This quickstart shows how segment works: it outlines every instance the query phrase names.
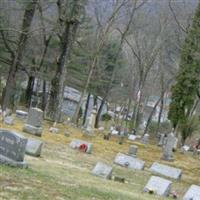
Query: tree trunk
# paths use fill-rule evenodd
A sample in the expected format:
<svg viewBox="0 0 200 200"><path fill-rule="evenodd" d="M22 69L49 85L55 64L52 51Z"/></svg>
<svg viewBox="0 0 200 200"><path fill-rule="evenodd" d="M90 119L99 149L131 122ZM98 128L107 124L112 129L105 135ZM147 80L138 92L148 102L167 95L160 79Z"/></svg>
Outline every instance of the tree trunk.
<svg viewBox="0 0 200 200"><path fill-rule="evenodd" d="M16 77L16 73L18 69L18 67L23 57L23 55L26 45L28 37L28 34L31 26L31 22L32 22L38 0L31 0L26 7L24 14L22 26L22 31L20 35L16 53L13 58L12 61L12 63L10 67L9 72L7 79L5 90L5 92L3 96L2 105L2 110L5 111L7 107L13 92L14 92L15 81Z"/></svg>
<svg viewBox="0 0 200 200"><path fill-rule="evenodd" d="M29 108L31 104L31 99L33 92L34 85L35 79L35 77L33 76L29 76L28 84L26 90L26 104L27 108Z"/></svg>
<svg viewBox="0 0 200 200"><path fill-rule="evenodd" d="M99 127L99 123L101 115L103 109L104 103L105 105L105 101L106 100L102 99L101 103L96 116L95 124L95 128L98 128Z"/></svg>
<svg viewBox="0 0 200 200"><path fill-rule="evenodd" d="M91 96L89 92L88 94L86 103L85 108L83 119L82 125L84 126L86 121L88 111L90 99L90 95Z"/></svg>
<svg viewBox="0 0 200 200"><path fill-rule="evenodd" d="M58 60L56 72L55 77L52 79L51 84L51 89L49 102L48 107L48 117L52 120L56 122L60 122L61 118L61 114L63 102L64 89L65 85L64 84L66 76L66 61L69 61L70 53L72 46L73 42L74 42L79 22L77 18L77 11L79 15L81 10L79 7L80 2L79 0L75 0L75 2L74 0L69 19L66 15L65 24L65 28L61 41L61 53ZM63 8L61 4L61 1L58 1L58 5L60 12ZM62 13L59 13L60 17L62 16ZM58 18L62 21L64 19ZM61 21L61 25L63 25L62 23Z"/></svg>
<svg viewBox="0 0 200 200"><path fill-rule="evenodd" d="M43 83L43 87L42 98L42 105L41 106L43 111L45 111L47 102L47 93L46 86L46 82L44 79Z"/></svg>

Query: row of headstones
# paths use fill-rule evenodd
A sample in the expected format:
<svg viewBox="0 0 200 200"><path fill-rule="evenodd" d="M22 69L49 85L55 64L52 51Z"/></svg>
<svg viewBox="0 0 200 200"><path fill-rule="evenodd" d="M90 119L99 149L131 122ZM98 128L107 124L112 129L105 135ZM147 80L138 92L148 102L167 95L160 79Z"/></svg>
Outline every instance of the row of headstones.
<svg viewBox="0 0 200 200"><path fill-rule="evenodd" d="M28 139L21 135L17 133L6 130L0 129L0 163L7 164L13 166L24 168L28 168L28 165L24 160L25 153L29 155L37 157L41 155L42 145L43 147L43 143L42 141L29 138Z"/></svg>
<svg viewBox="0 0 200 200"><path fill-rule="evenodd" d="M136 157L137 149L138 149L136 145L131 145L129 149L128 155L120 153L117 154L114 160L114 164L120 165L120 166L135 170L143 170L145 166L145 162L137 158ZM171 191L172 181L156 176L151 176L151 177L148 182L144 188L144 192L152 192L158 195L163 196L167 196L169 195ZM178 180L180 179L182 174L182 170L177 168L172 167L155 162L154 162L150 168L149 171L155 174ZM112 175L113 167L101 162L98 162L92 171L92 175L98 176L105 179L111 179ZM72 140L71 144L70 142L70 147L87 153L91 153L93 144L80 140ZM182 200L195 200L199 199L200 200L200 186L194 185L192 185L184 196Z"/></svg>

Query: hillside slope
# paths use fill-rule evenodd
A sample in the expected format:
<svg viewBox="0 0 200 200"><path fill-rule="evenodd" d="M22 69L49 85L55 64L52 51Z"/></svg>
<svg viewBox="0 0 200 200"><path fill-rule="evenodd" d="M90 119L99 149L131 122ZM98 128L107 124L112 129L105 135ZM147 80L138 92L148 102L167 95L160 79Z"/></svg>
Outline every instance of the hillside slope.
<svg viewBox="0 0 200 200"><path fill-rule="evenodd" d="M80 129L70 127L66 125L57 125L60 129L60 134L51 134L48 130L51 125L49 122L45 122L43 137L36 139L41 139L45 144L42 151L42 155L39 159L26 155L25 159L29 164L29 169L19 169L6 166L0 164L0 199L5 200L66 200L70 199L75 200L150 200L163 199L153 195L145 194L141 191L151 175L147 168L156 161L180 168L184 171L181 181L173 181L173 190L177 191L181 197L191 184L200 184L200 159L187 155L183 155L179 153L175 153L175 161L170 163L160 160L161 154L161 149L152 145L145 146L137 142L125 141L124 145L119 145L116 138L113 138L109 141L105 141L100 133L93 137L87 137L83 135ZM130 144L136 144L139 146L138 157L146 162L146 167L144 171L135 171L120 167L113 164L114 157L118 152L127 153ZM91 171L98 160L114 166L113 175L125 177L126 183L119 183L112 180L107 181L91 175ZM95 146L91 155L82 153L69 148L68 145L73 138L77 138L92 142ZM35 137L22 132L22 122L17 121L15 125L10 127L5 125L0 124L2 128L14 130L20 132L27 137ZM63 136L66 130L71 133L69 137Z"/></svg>

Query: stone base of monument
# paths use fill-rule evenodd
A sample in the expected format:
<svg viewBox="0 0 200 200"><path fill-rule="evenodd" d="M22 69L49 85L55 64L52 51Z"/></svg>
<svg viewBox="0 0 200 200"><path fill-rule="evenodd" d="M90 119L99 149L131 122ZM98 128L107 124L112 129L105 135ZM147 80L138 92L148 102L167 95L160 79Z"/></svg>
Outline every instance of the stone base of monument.
<svg viewBox="0 0 200 200"><path fill-rule="evenodd" d="M25 168L29 167L28 166L27 162L23 161L22 162L18 161L15 161L9 158L2 155L0 155L0 164L4 164L14 167Z"/></svg>
<svg viewBox="0 0 200 200"><path fill-rule="evenodd" d="M27 124L25 124L23 128L23 130L24 132L32 134L37 136L41 136L42 135L42 131L43 131L42 127L37 127Z"/></svg>
<svg viewBox="0 0 200 200"><path fill-rule="evenodd" d="M164 155L160 158L163 160L168 161L172 161L170 162L174 161L174 158L172 156Z"/></svg>
<svg viewBox="0 0 200 200"><path fill-rule="evenodd" d="M99 177L106 179L111 179L112 175L112 167L100 162L98 162L92 171L92 174Z"/></svg>
<svg viewBox="0 0 200 200"><path fill-rule="evenodd" d="M41 155L42 145L43 147L43 142L38 140L32 139L28 139L28 141L26 145L26 154L33 156L38 157Z"/></svg>
<svg viewBox="0 0 200 200"><path fill-rule="evenodd" d="M144 192L147 192L152 194L156 194L162 196L168 196L170 194L171 186L172 182L166 179L155 176L152 176L145 187L144 188Z"/></svg>

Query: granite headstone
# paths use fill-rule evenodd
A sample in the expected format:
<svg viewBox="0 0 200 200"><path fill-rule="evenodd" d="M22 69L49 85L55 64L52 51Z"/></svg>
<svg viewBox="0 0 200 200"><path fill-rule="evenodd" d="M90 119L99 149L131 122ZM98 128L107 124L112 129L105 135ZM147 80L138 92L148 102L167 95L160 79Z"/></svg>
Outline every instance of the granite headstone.
<svg viewBox="0 0 200 200"><path fill-rule="evenodd" d="M200 186L195 185L191 185L191 186L186 193L183 198L183 200L200 200Z"/></svg>
<svg viewBox="0 0 200 200"><path fill-rule="evenodd" d="M96 176L98 176L105 179L111 179L112 175L112 167L106 164L99 162L98 162L92 171L92 174Z"/></svg>
<svg viewBox="0 0 200 200"><path fill-rule="evenodd" d="M43 147L43 142L39 140L32 139L28 139L26 147L26 154L33 156L38 157L41 155L42 145Z"/></svg>

